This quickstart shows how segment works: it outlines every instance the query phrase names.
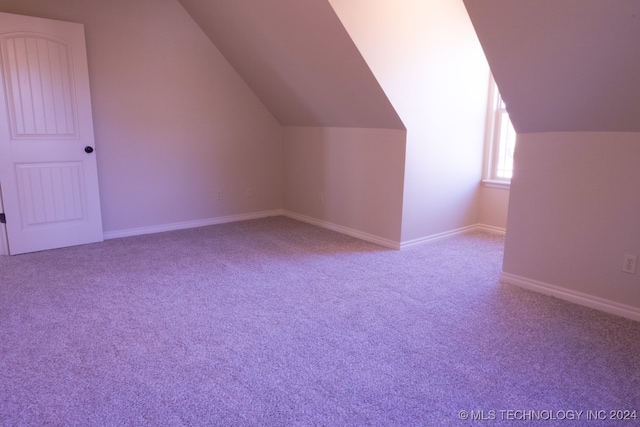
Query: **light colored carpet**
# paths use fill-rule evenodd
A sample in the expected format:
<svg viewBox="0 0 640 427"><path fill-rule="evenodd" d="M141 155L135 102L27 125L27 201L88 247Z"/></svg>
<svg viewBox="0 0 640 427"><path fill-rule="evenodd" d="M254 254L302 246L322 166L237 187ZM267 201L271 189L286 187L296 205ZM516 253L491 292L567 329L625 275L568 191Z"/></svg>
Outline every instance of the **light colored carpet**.
<svg viewBox="0 0 640 427"><path fill-rule="evenodd" d="M476 232L397 252L282 217L278 217L107 241L103 243L11 257L0 257L0 425L224 425L429 426L452 425L640 425L640 421L585 421L589 411L640 410L640 324L497 282L502 262L503 239ZM506 420L509 415L562 417L572 410L582 411L581 420L522 421ZM472 416L497 419L484 422L460 419L462 410Z"/></svg>

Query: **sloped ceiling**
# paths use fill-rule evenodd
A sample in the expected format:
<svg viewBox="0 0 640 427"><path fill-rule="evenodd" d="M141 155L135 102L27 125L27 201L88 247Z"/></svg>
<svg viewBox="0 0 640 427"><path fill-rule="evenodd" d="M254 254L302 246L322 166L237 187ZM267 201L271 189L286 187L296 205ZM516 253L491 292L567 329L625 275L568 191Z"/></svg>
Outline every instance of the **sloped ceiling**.
<svg viewBox="0 0 640 427"><path fill-rule="evenodd" d="M337 16L327 0L244 0L240 1L178 0L182 5L282 125L405 129L402 122Z"/></svg>
<svg viewBox="0 0 640 427"><path fill-rule="evenodd" d="M603 131L640 132L640 0L463 0L466 7L517 132L523 133L551 131Z"/></svg>

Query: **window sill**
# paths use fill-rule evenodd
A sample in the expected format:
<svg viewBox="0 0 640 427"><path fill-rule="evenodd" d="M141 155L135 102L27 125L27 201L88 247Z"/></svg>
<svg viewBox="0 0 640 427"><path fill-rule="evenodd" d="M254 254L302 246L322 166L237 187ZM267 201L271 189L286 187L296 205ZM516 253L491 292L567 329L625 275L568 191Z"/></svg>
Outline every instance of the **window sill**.
<svg viewBox="0 0 640 427"><path fill-rule="evenodd" d="M510 188L510 181L502 180L490 179L486 179L481 182L487 187L503 189L509 190Z"/></svg>

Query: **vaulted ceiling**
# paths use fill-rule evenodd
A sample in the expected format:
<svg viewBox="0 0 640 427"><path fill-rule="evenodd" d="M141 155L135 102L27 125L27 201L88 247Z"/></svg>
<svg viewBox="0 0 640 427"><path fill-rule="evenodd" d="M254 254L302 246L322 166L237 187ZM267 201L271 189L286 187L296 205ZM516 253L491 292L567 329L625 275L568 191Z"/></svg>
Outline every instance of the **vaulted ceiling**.
<svg viewBox="0 0 640 427"><path fill-rule="evenodd" d="M520 133L554 131L607 131L640 132L640 0L463 0L485 53L516 130Z"/></svg>
<svg viewBox="0 0 640 427"><path fill-rule="evenodd" d="M327 0L249 0L235 1L179 0L185 9L282 125L405 129L401 120Z"/></svg>

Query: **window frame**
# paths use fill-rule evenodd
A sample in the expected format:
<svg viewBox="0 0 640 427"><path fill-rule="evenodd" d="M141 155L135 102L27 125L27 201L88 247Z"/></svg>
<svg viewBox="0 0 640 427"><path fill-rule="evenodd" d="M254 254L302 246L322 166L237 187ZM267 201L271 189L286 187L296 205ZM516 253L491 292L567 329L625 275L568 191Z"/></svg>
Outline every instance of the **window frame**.
<svg viewBox="0 0 640 427"><path fill-rule="evenodd" d="M482 181L485 186L499 188L510 189L511 178L507 178L498 176L497 170L501 148L501 137L502 121L504 116L508 117L508 113L499 92L493 76L490 73L489 80L489 89L488 94L486 127L485 142L484 169L484 178Z"/></svg>

